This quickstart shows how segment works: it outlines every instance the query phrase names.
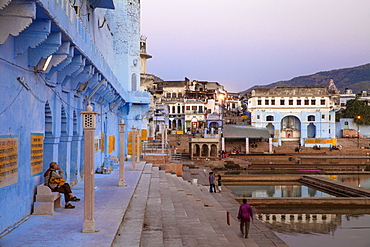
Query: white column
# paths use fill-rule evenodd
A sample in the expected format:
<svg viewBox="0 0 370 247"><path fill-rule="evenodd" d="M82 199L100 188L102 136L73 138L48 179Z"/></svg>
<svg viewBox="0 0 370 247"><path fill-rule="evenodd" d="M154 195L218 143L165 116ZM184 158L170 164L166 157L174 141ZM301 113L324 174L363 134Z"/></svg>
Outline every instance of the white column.
<svg viewBox="0 0 370 247"><path fill-rule="evenodd" d="M164 131L165 127L164 129L164 123L162 123L161 126L162 131L161 132L162 146L162 154L164 154L164 133L165 129Z"/></svg>
<svg viewBox="0 0 370 247"><path fill-rule="evenodd" d="M140 137L141 139L140 131L142 130L138 129L137 128L136 138L137 136L136 143L136 162L139 163L140 161Z"/></svg>
<svg viewBox="0 0 370 247"><path fill-rule="evenodd" d="M94 146L94 132L96 128L96 112L93 112L93 107L89 104L86 108L86 112L81 112L83 118L84 140L84 212L83 233L95 233L94 208Z"/></svg>
<svg viewBox="0 0 370 247"><path fill-rule="evenodd" d="M269 152L270 154L273 153L272 144L272 138L269 138Z"/></svg>
<svg viewBox="0 0 370 247"><path fill-rule="evenodd" d="M246 150L246 154L249 154L249 138L246 138L245 146Z"/></svg>
<svg viewBox="0 0 370 247"><path fill-rule="evenodd" d="M131 155L132 170L136 170L136 129L133 125L132 129L131 142L132 140L131 144L132 156Z"/></svg>
<svg viewBox="0 0 370 247"><path fill-rule="evenodd" d="M124 141L125 125L123 118L119 124L120 140L120 157L119 159L120 163L119 178L119 182L118 186L121 187L125 186L124 169L124 147L125 139Z"/></svg>
<svg viewBox="0 0 370 247"><path fill-rule="evenodd" d="M225 139L226 138L222 137L221 142L221 146L222 150L225 150L226 152L225 147Z"/></svg>

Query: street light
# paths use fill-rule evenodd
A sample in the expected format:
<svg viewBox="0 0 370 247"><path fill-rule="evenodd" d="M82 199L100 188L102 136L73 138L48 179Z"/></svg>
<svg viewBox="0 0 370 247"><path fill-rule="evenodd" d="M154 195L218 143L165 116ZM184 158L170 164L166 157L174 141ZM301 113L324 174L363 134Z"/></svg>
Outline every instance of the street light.
<svg viewBox="0 0 370 247"><path fill-rule="evenodd" d="M119 183L119 187L121 187L125 186L124 171L124 146L125 140L124 142L125 125L123 118L120 123L117 125L119 125L120 141L120 159L119 157L120 162L120 166Z"/></svg>
<svg viewBox="0 0 370 247"><path fill-rule="evenodd" d="M84 144L84 158L85 162L84 167L84 212L83 233L93 233L97 231L95 231L94 210L94 132L96 128L96 118L97 112L93 112L93 108L89 103L85 111L82 112L84 136L85 143Z"/></svg>
<svg viewBox="0 0 370 247"><path fill-rule="evenodd" d="M358 119L357 126L358 124L358 146L360 149L360 135L359 130L360 132L359 127L359 121L361 120L361 116L359 115L355 117Z"/></svg>

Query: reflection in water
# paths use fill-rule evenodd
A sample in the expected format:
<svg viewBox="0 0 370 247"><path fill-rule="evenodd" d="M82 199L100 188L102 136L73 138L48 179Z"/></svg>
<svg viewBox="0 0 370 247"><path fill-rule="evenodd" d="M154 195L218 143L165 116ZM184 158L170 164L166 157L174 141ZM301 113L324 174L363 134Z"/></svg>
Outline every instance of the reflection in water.
<svg viewBox="0 0 370 247"><path fill-rule="evenodd" d="M227 187L236 195L240 197L334 197L330 195L321 191L301 185L274 185L276 186L270 185L248 185L236 186L228 185Z"/></svg>
<svg viewBox="0 0 370 247"><path fill-rule="evenodd" d="M336 247L348 246L359 247L370 247L370 215L351 215L327 214L317 215L311 214L308 219L306 219L307 215L292 215L286 216L286 219L282 220L280 215L270 215L268 218L267 215L258 216L266 225L276 233L276 235L286 242L291 247L311 247L315 246Z"/></svg>

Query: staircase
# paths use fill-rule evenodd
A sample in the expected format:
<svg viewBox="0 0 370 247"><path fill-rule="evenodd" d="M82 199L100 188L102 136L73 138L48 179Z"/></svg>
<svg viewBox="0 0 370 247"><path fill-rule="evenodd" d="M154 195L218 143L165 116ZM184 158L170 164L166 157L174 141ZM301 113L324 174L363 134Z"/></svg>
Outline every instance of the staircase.
<svg viewBox="0 0 370 247"><path fill-rule="evenodd" d="M208 187L192 184L175 175L169 173L147 164L130 203L112 246L150 246L154 247L165 246L243 246L259 247L252 238L246 239L241 237L239 233L239 224L234 217L230 217L230 227L227 223L227 212L214 196L221 195L221 193L208 193ZM232 204L227 201L223 203L236 210L238 210L238 205L234 199Z"/></svg>

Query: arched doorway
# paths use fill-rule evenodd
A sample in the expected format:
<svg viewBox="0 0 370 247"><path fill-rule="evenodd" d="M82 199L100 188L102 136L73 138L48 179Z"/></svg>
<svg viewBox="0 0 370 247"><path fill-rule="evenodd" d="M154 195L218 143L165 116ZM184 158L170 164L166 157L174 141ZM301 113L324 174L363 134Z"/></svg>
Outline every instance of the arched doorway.
<svg viewBox="0 0 370 247"><path fill-rule="evenodd" d="M280 133L282 138L287 140L289 139L293 140L294 139L299 139L301 135L301 121L295 116L285 116L281 121L281 126Z"/></svg>
<svg viewBox="0 0 370 247"><path fill-rule="evenodd" d="M204 144L202 145L202 149L201 156L204 157L208 157L209 155L209 149L208 145Z"/></svg>
<svg viewBox="0 0 370 247"><path fill-rule="evenodd" d="M268 130L271 137L274 137L275 129L274 125L272 123L268 123L270 124L266 125L267 130Z"/></svg>
<svg viewBox="0 0 370 247"><path fill-rule="evenodd" d="M195 144L194 149L193 157L194 156L200 156L200 148L198 144Z"/></svg>
<svg viewBox="0 0 370 247"><path fill-rule="evenodd" d="M218 153L217 146L214 144L212 144L211 147L211 151L210 156L215 157L219 154Z"/></svg>
<svg viewBox="0 0 370 247"><path fill-rule="evenodd" d="M312 123L310 123L307 127L307 137L310 138L315 138L316 136L316 126Z"/></svg>

